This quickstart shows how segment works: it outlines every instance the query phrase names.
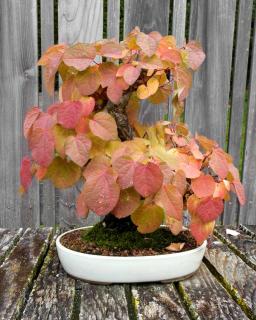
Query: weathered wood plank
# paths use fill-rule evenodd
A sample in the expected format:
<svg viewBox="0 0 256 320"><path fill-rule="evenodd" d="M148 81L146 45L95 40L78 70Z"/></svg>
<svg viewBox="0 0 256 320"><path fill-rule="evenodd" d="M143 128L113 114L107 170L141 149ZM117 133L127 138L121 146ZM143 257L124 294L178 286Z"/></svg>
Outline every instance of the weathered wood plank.
<svg viewBox="0 0 256 320"><path fill-rule="evenodd" d="M54 44L54 2L51 0L41 0L40 4L41 22L41 54L50 46ZM55 189L53 185L48 181L43 181L40 185L40 196L41 212L40 210L41 224L48 226L55 226L55 210L56 206L55 201ZM51 104L54 102L54 98L49 96L43 82L42 84L42 97L39 101L41 102L40 106L44 111ZM42 78L44 73L44 70L42 70Z"/></svg>
<svg viewBox="0 0 256 320"><path fill-rule="evenodd" d="M239 222L243 224L256 225L256 216L255 212L256 204L256 199L255 195L256 189L256 181L255 177L256 169L256 146L255 142L256 130L256 107L255 109L256 101L256 24L254 24L254 31L253 50L251 54L252 58L250 69L249 99L249 108L248 115L247 132L246 139L245 156L243 170L243 181L247 197L247 201L245 205L240 208ZM256 19L256 16L253 18Z"/></svg>
<svg viewBox="0 0 256 320"><path fill-rule="evenodd" d="M236 4L236 0L215 0L205 1L195 0L191 2L190 19L190 39L199 40L206 53L206 60L194 77L193 86L186 103L186 121L193 133L197 132L205 135L217 140L220 146L224 147L225 143L226 121L226 115L229 102L230 79L231 69L233 38Z"/></svg>
<svg viewBox="0 0 256 320"><path fill-rule="evenodd" d="M75 0L71 1L65 0L59 0L58 15L59 17L58 22L59 42L62 42L70 44L77 42L93 42L102 38L103 26L103 0L87 0L83 1ZM77 225L84 225L84 221L76 218L75 209L75 199L78 192L75 187L68 189L59 192L59 196L57 218L61 226L70 227ZM87 219L87 224L96 223L97 219L94 215L90 215L90 219Z"/></svg>
<svg viewBox="0 0 256 320"><path fill-rule="evenodd" d="M221 319L225 320L242 319L248 319L247 317L236 303L232 299L227 292L215 278L203 263L200 268L195 275L188 279L183 281L179 282L179 288L182 294L186 295L187 304L191 305L191 311L194 316L194 318L199 317L199 319Z"/></svg>
<svg viewBox="0 0 256 320"><path fill-rule="evenodd" d="M127 300L126 299L124 286L118 285L105 286L103 285L97 285L85 283L81 283L80 290L81 288L81 301L79 319L92 319L119 320L129 320Z"/></svg>
<svg viewBox="0 0 256 320"><path fill-rule="evenodd" d="M178 46L182 46L184 44L185 40L185 34L186 18L186 14L187 0L174 0L173 3L173 8L172 27L172 33L176 38L177 44Z"/></svg>
<svg viewBox="0 0 256 320"><path fill-rule="evenodd" d="M39 267L48 247L52 232L52 229L48 228L33 230L27 229L16 246L14 248L9 256L0 267L0 319L12 319L18 316L22 310L26 295L29 291Z"/></svg>
<svg viewBox="0 0 256 320"><path fill-rule="evenodd" d="M21 228L17 230L14 230L0 229L0 264L1 264L15 244L16 244L23 232L23 229Z"/></svg>
<svg viewBox="0 0 256 320"><path fill-rule="evenodd" d="M55 244L55 239L53 241L46 257L37 280L35 281L33 289L29 297L25 308L21 318L22 320L53 319L62 319L60 320L70 319L72 314L75 294L75 280L67 275L61 266L57 254Z"/></svg>
<svg viewBox="0 0 256 320"><path fill-rule="evenodd" d="M256 317L256 294L255 296L256 288L256 272L247 265L240 257L235 254L229 249L227 244L225 244L220 241L214 236L210 246L206 252L205 256L208 261L213 265L216 270L224 279L228 286L232 285L232 289L231 289L241 302L242 304L241 297L246 305L246 309L248 309L248 314L255 315Z"/></svg>
<svg viewBox="0 0 256 320"><path fill-rule="evenodd" d="M134 302L135 307L135 311L138 319L149 320L149 319L176 320L185 319L189 319L183 306L173 285L162 285L156 284L154 285L151 284L147 285L138 285L132 287L132 294Z"/></svg>
<svg viewBox="0 0 256 320"><path fill-rule="evenodd" d="M244 233L248 233L251 237L256 238L256 226L248 225L240 225L239 227L244 231L246 232Z"/></svg>
<svg viewBox="0 0 256 320"><path fill-rule="evenodd" d="M16 227L39 226L39 184L35 182L29 192L22 197L18 195L19 183L19 170L21 159L27 152L27 145L22 133L22 122L27 109L32 105L38 105L38 93L37 68L36 64L37 58L37 4L35 0L13 1L15 0L7 1L0 1L0 68L0 79L1 83L0 90L0 134L1 138L0 149L0 177L1 181L0 196L0 227L12 228Z"/></svg>
<svg viewBox="0 0 256 320"><path fill-rule="evenodd" d="M244 103L246 91L247 73L247 69L249 50L251 27L253 0L246 1L240 1L239 4L238 21L236 39L235 57L233 78L232 95L231 110L230 129L228 146L228 150L233 158L234 163L238 168L240 159L240 148L242 132L242 126ZM233 194L231 198L226 204L223 224L237 224L239 207L237 199Z"/></svg>
<svg viewBox="0 0 256 320"><path fill-rule="evenodd" d="M217 226L215 232L217 237L222 239L222 240L226 241L233 250L237 254L251 267L255 269L256 271L256 239L254 239L249 235L242 231L241 229L233 227L227 226L229 227L219 226L218 228ZM237 231L241 234L235 237L231 235L226 234L226 228L232 229Z"/></svg>
<svg viewBox="0 0 256 320"><path fill-rule="evenodd" d="M119 40L119 33L120 13L120 0L108 0L107 17L107 34L108 38L115 38L118 42Z"/></svg>
<svg viewBox="0 0 256 320"><path fill-rule="evenodd" d="M169 0L160 0L162 1L154 0L149 1L137 0L126 0L124 4L124 34L127 35L135 26L139 26L142 32L158 31L164 35L168 33L169 7ZM167 114L167 110L168 106L163 107L161 106L157 107L151 104L145 104L141 106L139 117L141 122L151 124L158 120L163 119L164 115Z"/></svg>

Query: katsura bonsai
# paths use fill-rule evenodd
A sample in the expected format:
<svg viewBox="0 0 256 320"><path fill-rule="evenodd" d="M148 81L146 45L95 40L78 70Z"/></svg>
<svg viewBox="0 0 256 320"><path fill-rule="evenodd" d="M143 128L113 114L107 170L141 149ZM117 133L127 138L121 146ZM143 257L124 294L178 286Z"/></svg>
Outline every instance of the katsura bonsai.
<svg viewBox="0 0 256 320"><path fill-rule="evenodd" d="M120 44L113 39L100 41L90 44L78 43L71 46L60 44L52 46L43 54L38 64L45 68L44 79L47 90L53 95L56 72L58 72L62 80L59 92L59 102L52 105L44 112L35 106L27 113L24 123L24 133L31 151L31 157L24 157L21 166L21 192L27 191L33 176L39 180L50 179L56 188L70 188L82 180L83 185L76 201L78 217L87 217L89 210L100 216L106 216L101 226L105 226L116 217L122 226L128 223L137 233L146 234L155 232L163 224L167 226L171 235L178 235L183 229L183 212L188 210L190 217L189 230L199 246L212 233L216 219L223 213L225 199L229 200L230 191L235 192L241 204L246 202L238 171L233 164L231 156L221 149L216 142L198 134L193 137L185 124L177 121L183 110L184 100L188 95L192 82L192 72L198 68L204 60L205 56L198 42L191 41L178 49L174 36L163 36L157 32L146 34L135 28ZM149 104L155 108L168 104L171 97L174 110L174 121L160 121L152 125L141 124L138 118L141 104Z"/></svg>

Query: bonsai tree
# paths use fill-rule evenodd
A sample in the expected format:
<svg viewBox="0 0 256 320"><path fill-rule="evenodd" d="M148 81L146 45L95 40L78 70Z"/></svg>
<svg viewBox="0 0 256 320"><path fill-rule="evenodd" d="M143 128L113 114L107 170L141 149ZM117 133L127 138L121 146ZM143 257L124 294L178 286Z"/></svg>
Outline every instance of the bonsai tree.
<svg viewBox="0 0 256 320"><path fill-rule="evenodd" d="M38 64L45 68L44 79L47 90L53 95L56 72L60 74L62 82L59 92L59 102L49 106L45 113L37 106L28 111L24 123L24 134L32 154L23 158L21 166L21 193L28 189L33 176L39 180L50 179L56 188L68 188L83 180L83 186L76 202L78 216L86 217L91 209L96 215L119 218L121 224L128 216L141 234L152 233L165 223L174 235L179 235L183 226L183 212L187 209L191 217L189 228L198 245L202 243L213 230L215 221L223 211L224 201L229 200L230 191L236 192L241 205L245 202L244 191L239 179L239 174L232 162L232 157L219 147L218 143L198 134L193 137L184 123L179 123L178 119L183 111L184 100L188 95L192 82L192 73L203 63L205 56L199 43L192 40L179 49L173 36L163 36L157 32L146 34L135 28L120 44L113 39L100 41L90 44L78 43L71 46L60 44L52 46L43 54ZM146 101L157 108L161 105L166 105L171 96L174 110L174 121L160 121L151 126L139 123L138 114L142 103Z"/></svg>

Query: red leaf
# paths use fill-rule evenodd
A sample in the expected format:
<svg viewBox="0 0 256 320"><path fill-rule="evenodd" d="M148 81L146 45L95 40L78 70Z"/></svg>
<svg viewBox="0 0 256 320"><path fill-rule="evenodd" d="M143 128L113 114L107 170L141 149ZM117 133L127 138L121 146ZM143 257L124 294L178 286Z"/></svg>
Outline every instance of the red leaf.
<svg viewBox="0 0 256 320"><path fill-rule="evenodd" d="M34 107L30 109L26 114L23 126L23 130L25 138L27 139L30 133L32 127L34 123L40 115L41 111L38 107Z"/></svg>
<svg viewBox="0 0 256 320"><path fill-rule="evenodd" d="M159 192L157 194L155 198L154 202L160 206L165 210L166 215L167 215L177 220L181 220L182 218L183 206L183 198L182 196L176 187L171 184L167 184L169 185L163 185Z"/></svg>
<svg viewBox="0 0 256 320"><path fill-rule="evenodd" d="M83 191L86 196L86 201L88 208L95 212L98 215L105 215L109 213L113 210L117 203L119 198L120 190L119 186L116 182L116 177L113 172L114 171L110 168L106 170L104 168L101 172L99 171L93 176L93 172L86 181Z"/></svg>
<svg viewBox="0 0 256 320"><path fill-rule="evenodd" d="M77 197L76 202L76 210L78 217L82 218L86 218L88 216L89 210L88 208L85 200L86 196L82 191Z"/></svg>
<svg viewBox="0 0 256 320"><path fill-rule="evenodd" d="M201 176L197 178L192 180L191 185L191 187L196 196L200 198L212 196L215 190L216 183L212 177L213 176L207 175L201 175Z"/></svg>
<svg viewBox="0 0 256 320"><path fill-rule="evenodd" d="M105 112L99 112L94 115L93 119L89 121L89 125L90 129L94 135L106 141L115 140L118 138L117 127L116 123L113 117L109 114Z"/></svg>
<svg viewBox="0 0 256 320"><path fill-rule="evenodd" d="M50 115L46 113L41 113L35 122L34 122L33 126L33 130L37 129L41 129L46 130L52 129L56 122L54 118Z"/></svg>
<svg viewBox="0 0 256 320"><path fill-rule="evenodd" d="M71 129L75 128L79 121L82 115L83 111L83 107L81 102L79 101L64 101L59 107L57 115L57 120L64 128Z"/></svg>
<svg viewBox="0 0 256 320"><path fill-rule="evenodd" d="M202 200L197 207L196 211L198 215L203 222L207 222L215 220L223 211L224 207L223 202L223 200L219 198L215 198L210 197L203 199Z"/></svg>
<svg viewBox="0 0 256 320"><path fill-rule="evenodd" d="M94 46L82 43L76 43L76 44L66 49L64 54L63 57L63 62L68 66L74 67L76 69L80 71L84 70L91 64L94 59L96 54L96 50Z"/></svg>
<svg viewBox="0 0 256 320"><path fill-rule="evenodd" d="M20 171L20 182L22 187L25 192L27 191L32 181L31 166L31 161L29 157L27 156L22 159Z"/></svg>
<svg viewBox="0 0 256 320"><path fill-rule="evenodd" d="M133 188L129 188L121 191L119 200L112 212L117 218L122 218L126 217L130 215L139 207L140 203L140 196Z"/></svg>
<svg viewBox="0 0 256 320"><path fill-rule="evenodd" d="M225 179L229 171L229 165L225 156L225 154L223 150L219 148L215 148L217 149L214 149L210 157L209 165L213 170L221 179Z"/></svg>
<svg viewBox="0 0 256 320"><path fill-rule="evenodd" d="M241 205L244 205L246 201L245 193L244 188L240 181L235 181L237 180L233 181L231 185L233 185L234 188L237 195L239 201Z"/></svg>
<svg viewBox="0 0 256 320"><path fill-rule="evenodd" d="M143 165L145 164L138 163L137 167L135 169L133 178L134 186L134 187L138 193L139 193L144 197L154 194L161 188L163 181L163 175L158 165L155 164L151 162L148 162L150 163Z"/></svg>
<svg viewBox="0 0 256 320"><path fill-rule="evenodd" d="M66 139L65 148L65 152L68 157L75 163L81 167L83 167L89 159L89 151L91 147L92 144L90 139L83 135L78 135L76 136L71 136Z"/></svg>
<svg viewBox="0 0 256 320"><path fill-rule="evenodd" d="M118 184L120 185L121 189L125 189L131 187L133 184L133 178L136 165L136 163L131 157L127 156L121 156L123 157L118 157L113 163L113 167L116 172L117 172L118 176Z"/></svg>
<svg viewBox="0 0 256 320"><path fill-rule="evenodd" d="M39 164L44 167L48 167L49 165L52 161L54 156L54 138L53 134L50 130L46 129L36 128L37 129L33 129L31 136L29 139L29 146L31 150L32 156L33 159Z"/></svg>

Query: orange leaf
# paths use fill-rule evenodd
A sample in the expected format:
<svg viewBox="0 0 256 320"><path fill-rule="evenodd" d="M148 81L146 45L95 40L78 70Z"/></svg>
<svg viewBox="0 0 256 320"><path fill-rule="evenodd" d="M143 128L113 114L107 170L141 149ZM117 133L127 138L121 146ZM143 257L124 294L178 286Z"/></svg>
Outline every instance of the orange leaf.
<svg viewBox="0 0 256 320"><path fill-rule="evenodd" d="M187 43L185 48L188 53L188 59L189 65L192 70L197 70L203 62L205 59L205 55L199 42L195 41L191 41Z"/></svg>
<svg viewBox="0 0 256 320"><path fill-rule="evenodd" d="M154 201L157 205L161 206L165 211L166 215L176 219L177 220L181 220L182 218L183 206L183 198L182 196L176 187L171 184L167 184L169 185L163 185L159 192L157 194Z"/></svg>
<svg viewBox="0 0 256 320"><path fill-rule="evenodd" d="M239 180L237 181L233 181L231 185L233 186L237 195L239 201L241 205L244 205L246 201L245 193L244 188L240 181Z"/></svg>
<svg viewBox="0 0 256 320"><path fill-rule="evenodd" d="M88 216L89 212L89 210L86 203L85 199L86 197L84 193L82 192L77 196L76 203L76 210L78 217L82 218L86 218Z"/></svg>
<svg viewBox="0 0 256 320"><path fill-rule="evenodd" d="M112 212L117 218L122 218L126 217L130 215L139 207L140 203L140 196L133 188L129 188L121 191L119 200Z"/></svg>
<svg viewBox="0 0 256 320"><path fill-rule="evenodd" d="M185 244L186 243L172 243L165 248L165 249L169 251L176 252L178 252L182 250Z"/></svg>
<svg viewBox="0 0 256 320"><path fill-rule="evenodd" d="M147 86L143 85L140 85L137 89L137 96L141 99L145 99L154 94L155 94L158 89L159 85L159 81L155 78L150 78L147 82Z"/></svg>
<svg viewBox="0 0 256 320"><path fill-rule="evenodd" d="M192 220L190 225L190 229L191 233L197 242L198 245L200 245L207 239L210 234L212 234L215 225L215 221L211 221L204 223L200 218L196 216L192 216Z"/></svg>
<svg viewBox="0 0 256 320"><path fill-rule="evenodd" d="M140 32L137 36L136 42L137 44L148 57L151 57L155 52L157 48L157 44L156 40L152 37L142 32Z"/></svg>
<svg viewBox="0 0 256 320"><path fill-rule="evenodd" d="M173 178L172 183L178 190L182 196L183 196L186 190L187 185L186 178L185 174L184 174L183 170L178 170L175 174Z"/></svg>
<svg viewBox="0 0 256 320"><path fill-rule="evenodd" d="M91 95L96 91L97 91L101 83L101 77L99 71L97 67L93 66L94 67L89 67L84 71L78 74L75 79L76 85L81 95L86 96Z"/></svg>
<svg viewBox="0 0 256 320"><path fill-rule="evenodd" d="M197 207L196 212L200 218L203 222L207 222L215 220L223 211L224 207L223 202L223 200L219 198L215 198L210 197L203 199L202 199Z"/></svg>
<svg viewBox="0 0 256 320"><path fill-rule="evenodd" d="M127 84L128 83L129 85L133 85L137 79L138 79L140 75L141 69L137 67L138 68L131 66L133 65L129 65L125 70L123 74L123 77Z"/></svg>
<svg viewBox="0 0 256 320"><path fill-rule="evenodd" d="M117 158L116 158L114 162L113 163L113 167L116 172L117 172L118 176L118 184L120 185L121 189L125 189L131 187L133 184L133 178L136 165L136 163L131 157L127 156L122 156Z"/></svg>
<svg viewBox="0 0 256 320"><path fill-rule="evenodd" d="M70 129L66 129L59 125L55 125L53 128L52 132L53 132L55 148L59 155L63 158L65 157L65 149L64 147L66 139L70 136L75 135L75 134L74 130Z"/></svg>
<svg viewBox="0 0 256 320"><path fill-rule="evenodd" d="M25 192L27 191L32 182L31 165L31 161L29 157L27 156L22 159L20 170L20 182L21 186Z"/></svg>
<svg viewBox="0 0 256 320"><path fill-rule="evenodd" d="M212 196L215 190L216 183L212 177L213 176L207 175L201 175L201 176L197 178L192 180L191 185L191 187L196 196L200 198Z"/></svg>
<svg viewBox="0 0 256 320"><path fill-rule="evenodd" d="M92 62L94 59L96 54L96 50L93 45L90 45L82 43L77 43L72 46L66 49L64 54L63 57L63 62L68 66L73 67L78 70L81 71L85 70Z"/></svg>
<svg viewBox="0 0 256 320"><path fill-rule="evenodd" d="M99 65L99 71L101 75L101 84L102 88L104 88L110 86L116 79L117 70L118 66L111 62L105 62Z"/></svg>
<svg viewBox="0 0 256 320"><path fill-rule="evenodd" d="M213 170L221 179L225 179L229 171L229 165L225 156L225 155L224 151L220 148L217 148L213 150L211 155L210 158L209 164L210 166Z"/></svg>
<svg viewBox="0 0 256 320"><path fill-rule="evenodd" d="M31 129L35 121L37 120L41 113L41 111L38 107L34 107L30 109L26 114L23 126L23 130L25 138L27 139L31 132Z"/></svg>
<svg viewBox="0 0 256 320"><path fill-rule="evenodd" d="M83 167L89 159L89 151L91 147L92 144L90 139L83 135L78 135L76 136L71 136L66 139L65 146L65 152L68 157L75 163L81 167Z"/></svg>
<svg viewBox="0 0 256 320"><path fill-rule="evenodd" d="M181 220L178 220L174 218L169 216L165 216L166 222L167 227L170 229L173 235L177 235L181 232L183 228L183 224Z"/></svg>
<svg viewBox="0 0 256 320"><path fill-rule="evenodd" d="M93 119L89 121L89 125L90 129L94 135L106 141L114 140L118 138L117 127L116 123L113 117L109 114L105 112L99 112L94 115Z"/></svg>

